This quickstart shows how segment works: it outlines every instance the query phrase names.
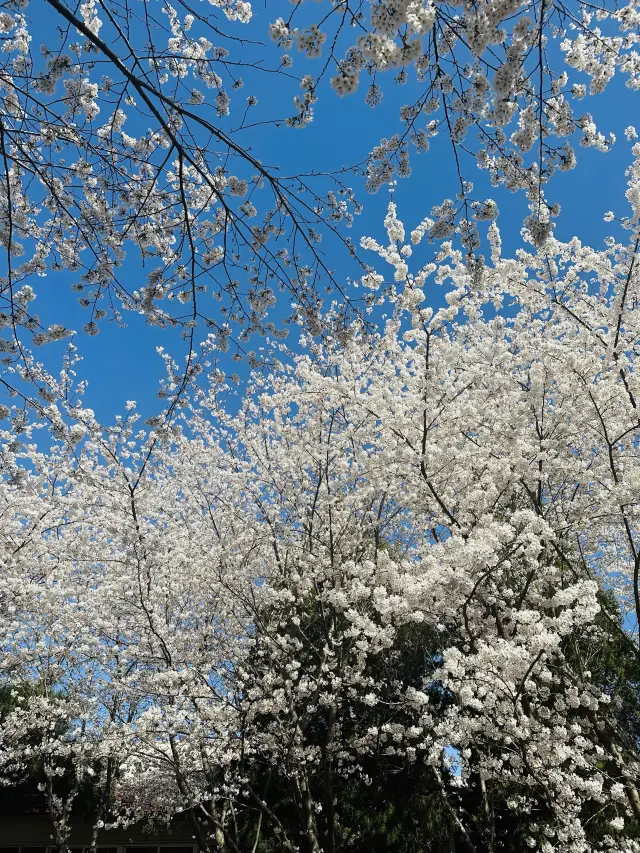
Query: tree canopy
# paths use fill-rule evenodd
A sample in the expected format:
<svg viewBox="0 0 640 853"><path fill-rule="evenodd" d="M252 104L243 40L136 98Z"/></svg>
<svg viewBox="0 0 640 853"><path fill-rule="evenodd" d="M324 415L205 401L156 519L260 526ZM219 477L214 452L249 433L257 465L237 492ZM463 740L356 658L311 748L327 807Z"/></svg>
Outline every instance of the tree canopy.
<svg viewBox="0 0 640 853"><path fill-rule="evenodd" d="M636 366L640 336L640 142L627 172L626 217L613 217L602 249L555 237L551 179L575 165L574 143L606 150L614 143L577 104L602 92L616 73L626 75L630 102L638 85L638 6L550 2L339 2L279 7L260 47L247 1L189 3L40 0L41 22L23 0L1 3L0 238L4 246L2 380L7 396L0 412L0 781L37 796L50 815L54 843L66 853L71 822L80 811L92 820L94 848L104 827L186 816L202 853L361 853L541 850L545 853L640 853L640 385ZM79 334L56 371L33 347L71 335L66 323L43 324L32 310L39 277L64 270L71 274L92 336L103 320L141 312L149 323L183 330L186 359L165 352L160 411L147 420L132 401L106 425L86 402ZM386 71L398 84L415 74L420 96L399 110L398 124L360 164L284 176L261 161L252 114L305 135L319 97L353 96L380 103ZM358 177L371 192L413 173L436 135L447 135L457 178L450 195L407 230L391 194L381 240L347 238L363 202L350 183ZM515 254L503 253L499 193L524 190L530 206ZM298 93L284 114L275 95L266 118L248 84L265 77ZM238 388L227 367L259 333L265 336L261 358L247 351L251 374ZM340 279L320 238L344 249L359 273ZM469 166L488 172L498 200L475 196Z"/></svg>

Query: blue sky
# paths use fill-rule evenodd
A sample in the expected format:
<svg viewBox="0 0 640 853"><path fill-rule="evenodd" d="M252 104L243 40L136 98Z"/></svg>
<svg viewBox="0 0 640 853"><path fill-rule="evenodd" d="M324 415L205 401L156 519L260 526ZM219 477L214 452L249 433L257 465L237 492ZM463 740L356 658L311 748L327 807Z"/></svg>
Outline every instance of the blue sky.
<svg viewBox="0 0 640 853"><path fill-rule="evenodd" d="M411 72L406 86L395 86L391 74L382 77L385 95L382 106L371 110L364 102L364 85L357 93L341 100L325 86L316 105L314 122L304 130L264 126L243 132L235 139L248 146L265 165L279 168L283 174L338 169L341 165L361 162L382 136L390 136L399 129L398 110L418 89ZM614 132L619 140L608 154L589 149L578 149L578 166L573 172L556 175L549 188L547 197L562 204L562 211L555 232L562 240L575 236L599 248L610 228L601 218L609 208L618 214L626 214L624 171L631 159L630 145L624 139L624 127L637 121L640 127L639 95L625 88L622 80L616 79L602 96L584 99L584 110L592 113L603 133ZM80 333L75 340L83 357L80 375L90 383L84 399L102 421L109 422L124 408L125 400L136 399L145 417L161 409L156 393L163 365L154 348L160 345L178 358L185 346L176 333L147 327L139 315L124 314L128 329L119 329L114 322L102 323L100 335L92 339ZM412 155L413 175L399 182L395 192L399 213L407 226L412 227L446 197L454 197L457 186L449 141L443 134L435 139L428 154ZM293 113L292 97L300 91L296 82L265 74L253 74L241 91L233 93L231 115L220 123L226 130L237 125L240 106L249 93L258 96L259 104L254 109L255 120L276 115L286 116ZM70 288L72 279L67 273L54 273L36 283L38 311L47 322L62 322L79 329L87 319ZM489 187L483 172L471 167L467 174L476 185L476 197L492 197L499 203L504 252L511 252L521 245L520 227L528 208L525 196ZM384 239L383 220L389 195L384 189L374 195L366 195L361 177L346 177L365 207L350 232L355 244L364 235ZM292 6L283 0L255 7L253 21L241 32L251 38L267 40L268 23L280 16L287 17ZM323 243L327 264L341 281L357 271L335 240ZM60 359L64 345L50 345L37 352L52 369ZM308 61L295 54L295 46L290 52L294 59L294 72L319 70L318 60ZM265 49L244 47L274 62L282 51L270 44ZM133 255L122 273L135 281L140 271ZM44 15L34 31L34 49L49 25ZM441 292L434 286L428 297L433 304L440 304ZM286 304L277 309L275 316L286 314ZM31 4L31 13L42 6L36 1Z"/></svg>

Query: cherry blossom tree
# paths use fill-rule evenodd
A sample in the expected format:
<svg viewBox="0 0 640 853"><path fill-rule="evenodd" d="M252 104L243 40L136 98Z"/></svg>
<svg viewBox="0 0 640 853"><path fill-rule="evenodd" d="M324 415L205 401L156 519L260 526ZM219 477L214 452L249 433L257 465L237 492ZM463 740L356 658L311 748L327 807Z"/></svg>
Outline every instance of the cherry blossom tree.
<svg viewBox="0 0 640 853"><path fill-rule="evenodd" d="M386 71L393 74L395 84L403 84L415 73L419 95L407 96L399 111L400 122L397 132L381 127L381 140L369 157L367 188L373 192L394 179L411 175L411 151L427 152L432 138L443 133L449 140L459 179L455 200L444 200L429 236L440 240L457 234L471 256L477 251L480 239L473 220L480 209L488 219L498 211L474 193L473 176L478 167L489 174L493 186L527 193L531 208L526 224L538 245L545 241L560 206L545 196L546 185L555 173L573 169L576 163L575 145L606 151L615 143L615 135L598 129L591 113L582 110L583 98L603 93L616 74L622 74L629 89L638 90L637 3L574 4L549 0L487 0L479 3L403 0L380 0L366 4L337 3L310 17L301 1L294 3L293 11L271 24L271 38L288 49L294 44L309 58L323 57L312 92L319 92L318 81L327 75L339 96L353 95L364 77L366 103L376 108L388 90L383 83Z"/></svg>
<svg viewBox="0 0 640 853"><path fill-rule="evenodd" d="M387 315L376 336L354 323L337 338L308 342L297 356L274 342L277 370L255 376L235 407L221 375L191 386L173 421L142 429L133 402L111 428L102 428L83 402L72 356L58 381L66 390L46 413L58 436L48 451L37 440L39 421L2 431L2 524L3 586L0 595L0 667L15 692L0 729L1 767L13 779L37 760L57 844L64 850L73 803L87 784L95 792L95 840L107 824L186 813L201 850L326 852L373 849L364 820L354 827L353 808L394 778L419 780L418 821L431 829L415 849L585 851L637 851L640 821L640 580L638 420L638 158L629 171L627 241L611 240L603 251L549 237L539 247L534 232L516 258L502 257L498 225L488 227L492 258L470 267L464 251L444 242L436 262L422 266L413 259L431 225L426 219L407 236L392 201L385 222L387 242L362 241L380 260L359 283ZM446 307L434 310L425 293L437 284L445 289Z"/></svg>
<svg viewBox="0 0 640 853"><path fill-rule="evenodd" d="M425 151L435 133L448 135L460 182L434 210L429 239L459 239L473 266L482 243L476 221L496 219L499 205L473 191L466 159L487 172L496 187L527 192L532 210L526 224L538 246L548 237L559 206L546 196L550 176L575 165L575 143L607 150L613 142L578 105L587 94L600 94L617 72L624 75L631 90L638 88L637 3L608 2L598 5L537 0L461 3L388 0L366 4L336 3L273 9L272 40L287 51L293 45L309 59L294 77L300 63L272 48L272 55L243 34L253 14L249 0L214 0L201 8L186 1L89 0L85 2L6 0L1 5L0 205L6 265L1 282L5 358L25 361L23 347L68 336L64 315L52 323L39 319L34 303L39 277L53 270L68 270L87 313L86 332L95 334L103 317L120 318L123 310L141 311L152 325L181 327L190 346L199 321L216 330L219 348L227 349L232 339L240 354L252 332L285 333L267 317L281 287L298 303L312 332L321 332L319 301L326 286L340 292L344 313L351 314L353 294L332 275L333 264L319 249L318 240L349 224L360 207L346 179L349 163L331 175L283 175L262 162L260 151L243 141L243 133L256 122L308 127L326 76L340 96L353 92L364 75L369 79L366 100L373 106L382 98L384 71L393 69L399 84L415 71L421 88L416 101L400 106L401 129L385 128L366 168L368 189L374 190L398 176L409 175L409 148ZM292 79L296 103L277 103L258 119L255 93L240 94L244 74L248 81ZM213 311L202 296L206 291L222 301Z"/></svg>
<svg viewBox="0 0 640 853"><path fill-rule="evenodd" d="M271 55L242 33L251 17L251 5L243 0L208 4L205 10L192 9L190 4L94 2L71 4L55 0L31 4L10 0L1 4L0 200L5 267L0 281L4 356L25 363L23 348L70 336L63 312L53 325L39 318L35 304L39 278L53 271L67 271L86 315L85 332L97 335L103 317L123 323L123 311L140 312L153 326L181 328L189 346L198 323L216 331L219 349L226 351L232 342L240 354L252 333L285 334L266 317L282 289L315 321L319 276L324 290L334 277L317 245L322 233L347 238L339 228L350 224L359 207L341 174L315 175L312 163L306 176L285 175L263 163L250 144L252 126L287 122L276 99L265 113L253 92L242 91L244 74L248 84L291 76L275 50Z"/></svg>

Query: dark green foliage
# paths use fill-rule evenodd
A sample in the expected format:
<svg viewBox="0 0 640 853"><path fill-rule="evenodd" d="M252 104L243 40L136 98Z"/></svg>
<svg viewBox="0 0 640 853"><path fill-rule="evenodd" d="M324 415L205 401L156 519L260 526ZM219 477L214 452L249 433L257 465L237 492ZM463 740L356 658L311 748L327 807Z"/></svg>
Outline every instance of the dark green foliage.
<svg viewBox="0 0 640 853"><path fill-rule="evenodd" d="M441 780L446 768L433 769L419 752L411 762L402 743L390 752L382 741L353 763L340 764L326 744L330 724L329 709L322 707L303 723L306 743L320 750L321 761L309 766L309 786L313 801L322 807L314 816L319 839L326 839L333 825L335 853L454 853L458 851L527 853L545 840L544 828L555 821L542 789L538 798L528 790L528 809L519 809L512 804L520 792L516 782L492 778L483 787L479 775L472 772L461 786L448 785L444 794ZM624 632L613 595L602 593L602 610L592 629L569 637L563 650L567 679L578 678L612 697L607 716L597 720L605 738L610 736L629 757L637 757L640 746L640 662L636 649ZM396 700L409 685L429 693L431 714L444 714L455 700L435 679L443 649L456 641L455 632L418 623L400 628L391 651L371 658L367 669L383 700L374 706L343 702L336 712L342 743L352 743L367 730L389 723L411 724L405 706ZM275 821L264 815L249 795L241 797L229 827L230 839L241 853L280 853L285 849L275 826L280 825L292 843L305 853L302 806L296 785L285 765L274 767L253 760L243 769L256 796L268 803ZM16 811L46 810L46 795L39 789L47 781L41 762L35 761L21 774L16 774L10 785L0 788L0 809ZM606 836L616 834L610 823L617 813L615 804L587 803L582 819L595 846ZM317 648L323 644L322 614L316 605L309 606L303 625L308 644L300 653L304 664L312 667ZM94 816L104 804L104 791L94 780L81 785L72 803L74 815ZM40 689L37 685L12 694L8 685L0 688L0 721L6 718L21 697L25 701ZM55 782L60 796L68 795L75 780L70 766L66 774ZM625 816L625 837L640 838L640 828ZM604 749L601 766L615 776L615 768ZM234 850L229 842L219 849L210 832L211 850ZM328 807L328 789L336 805L333 821ZM104 769L96 765L95 781L105 777ZM583 725L595 724L584 710Z"/></svg>

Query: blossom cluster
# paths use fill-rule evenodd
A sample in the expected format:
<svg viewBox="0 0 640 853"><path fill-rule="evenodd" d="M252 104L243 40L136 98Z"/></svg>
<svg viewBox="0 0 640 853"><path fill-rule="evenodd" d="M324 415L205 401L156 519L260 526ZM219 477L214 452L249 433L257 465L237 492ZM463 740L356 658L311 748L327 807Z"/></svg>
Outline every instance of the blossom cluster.
<svg viewBox="0 0 640 853"><path fill-rule="evenodd" d="M640 280L635 239L600 252L550 237L543 248L503 259L497 225L490 225L492 260L477 274L449 242L434 263L412 273L411 254L435 223L428 218L408 234L391 203L385 222L389 245L364 243L392 268L392 282L371 269L362 281L390 306L386 326L374 337L358 327L296 355L277 349L282 364L269 374L256 374L237 411L226 407L219 377L192 387L190 399L170 428L159 422L141 430L134 404L105 431L69 388L45 411L59 441L42 451L16 408L2 412L13 419L0 435L5 476L0 486L4 584L0 596L0 667L16 685L44 684L48 691L16 691L19 700L0 726L0 756L4 774L15 773L39 756L52 779L72 764L79 779L94 774L102 787L110 766L112 819L163 818L197 806L202 849L215 848L215 831L232 833L231 813L260 812L287 851L298 848L276 819L278 803L252 789L252 767L265 767L299 796L301 829L311 850L339 826L340 803L331 791L341 780L363 776L373 757L421 766L465 833L497 833L489 811L484 829L473 826L459 799L480 780L488 802L504 795L500 815L521 823L531 848L562 853L638 850L625 828L640 818L640 758L609 684L598 677L597 650L615 636L630 655L637 655L639 511L637 343ZM424 295L433 281L446 288L446 307L434 311ZM65 800L49 792L50 808L63 834ZM49 734L55 714L71 722L58 738ZM420 666L407 670L408 648L418 642ZM594 812L607 827L594 835Z"/></svg>

